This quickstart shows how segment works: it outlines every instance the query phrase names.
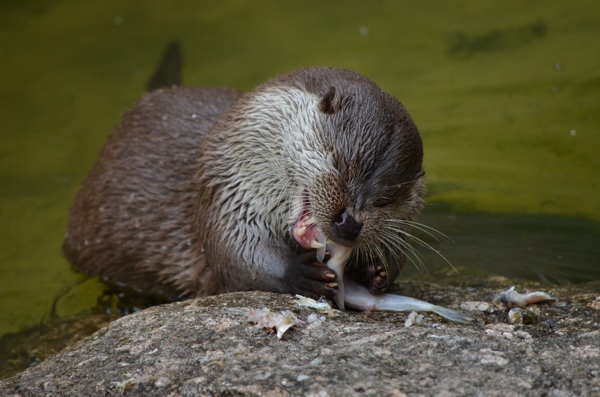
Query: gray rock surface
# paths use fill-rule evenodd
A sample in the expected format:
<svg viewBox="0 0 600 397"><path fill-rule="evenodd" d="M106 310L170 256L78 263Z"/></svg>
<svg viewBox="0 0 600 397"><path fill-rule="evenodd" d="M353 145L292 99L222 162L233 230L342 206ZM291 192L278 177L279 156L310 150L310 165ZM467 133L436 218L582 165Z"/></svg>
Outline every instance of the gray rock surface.
<svg viewBox="0 0 600 397"><path fill-rule="evenodd" d="M492 302L493 293L501 291L506 286L465 288L420 283L412 286L422 292L413 296L456 309L470 310L475 320L467 325L450 323L432 314L425 315L424 326L404 327L408 313L348 313L337 316L318 313L324 320L291 327L280 340L273 332L248 323L247 311L267 307L274 311L290 309L304 322L316 310L299 306L292 297L261 292L235 293L158 306L119 319L74 346L15 376L0 382L0 396L99 396L114 395L137 396L352 396L456 395L483 396L600 396L600 300L598 283L564 288L551 288L547 292L558 298L558 303L540 306L539 319L532 325L509 325L506 308ZM401 292L408 295L411 285L407 283Z"/></svg>

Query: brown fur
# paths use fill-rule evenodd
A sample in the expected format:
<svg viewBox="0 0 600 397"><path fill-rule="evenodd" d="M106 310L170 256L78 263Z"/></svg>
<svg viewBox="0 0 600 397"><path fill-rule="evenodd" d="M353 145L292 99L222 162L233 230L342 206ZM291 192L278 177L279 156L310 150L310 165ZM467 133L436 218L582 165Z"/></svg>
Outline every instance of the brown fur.
<svg viewBox="0 0 600 397"><path fill-rule="evenodd" d="M63 248L66 257L82 271L144 291L174 298L184 295L207 294L218 292L202 254L193 253L190 247L195 246L197 241L192 232L192 219L197 193L193 182L203 139L215 122L242 95L235 90L191 88L169 88L148 93L132 109L127 112L102 151L97 162L83 184L73 206Z"/></svg>
<svg viewBox="0 0 600 397"><path fill-rule="evenodd" d="M133 109L126 113L82 187L72 210L63 252L83 272L99 275L110 281L175 298L237 290L259 289L330 297L337 293L324 265L316 263L314 252L300 249L288 233L303 201L307 200L321 230L335 242L356 248L350 273L377 293L387 287L375 267L382 262L387 266L389 281L395 278L404 261L403 246L407 224L390 229L389 219L411 220L418 214L423 202L422 143L413 121L399 102L361 74L338 69L311 68L280 77L243 96L233 90L177 88L161 90L146 95ZM342 213L351 220L340 234L339 220Z"/></svg>

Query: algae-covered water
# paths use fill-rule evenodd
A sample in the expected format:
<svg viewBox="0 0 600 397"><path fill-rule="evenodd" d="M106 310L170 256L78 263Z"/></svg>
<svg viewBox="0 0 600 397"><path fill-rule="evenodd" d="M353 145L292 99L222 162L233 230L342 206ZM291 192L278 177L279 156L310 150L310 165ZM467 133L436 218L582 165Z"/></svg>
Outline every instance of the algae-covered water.
<svg viewBox="0 0 600 397"><path fill-rule="evenodd" d="M48 318L54 299L60 295L56 313L65 317L95 306L103 285L94 280L72 286L82 278L71 270L59 251L69 208L79 185L123 111L141 95L168 42L179 40L184 58L182 76L185 85L227 85L247 90L271 77L303 66L324 65L348 68L366 74L403 102L420 128L425 143L427 176L430 192L423 222L439 229L455 242L431 242L463 275L490 274L563 283L600 279L600 37L600 3L587 1L257 1L143 1L4 0L0 8L0 335L29 327ZM431 271L447 266L443 259L422 249L424 262Z"/></svg>

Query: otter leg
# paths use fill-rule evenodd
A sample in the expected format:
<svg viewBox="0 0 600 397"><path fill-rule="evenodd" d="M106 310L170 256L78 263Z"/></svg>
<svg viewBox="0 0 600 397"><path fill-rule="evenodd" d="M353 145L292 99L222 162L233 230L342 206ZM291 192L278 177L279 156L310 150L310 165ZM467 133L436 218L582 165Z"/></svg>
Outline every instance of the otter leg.
<svg viewBox="0 0 600 397"><path fill-rule="evenodd" d="M314 298L318 298L323 297L332 299L338 294L338 282L337 275L322 262L318 262L316 250L312 250L293 257L290 264L287 266L284 278L284 282L288 291L297 294Z"/></svg>
<svg viewBox="0 0 600 397"><path fill-rule="evenodd" d="M402 262L389 258L385 263L379 259L372 261L368 261L354 259L349 263L347 271L351 277L359 283L366 286L372 295L380 295L386 292L396 279L402 267ZM402 254L398 254L398 258L403 258Z"/></svg>

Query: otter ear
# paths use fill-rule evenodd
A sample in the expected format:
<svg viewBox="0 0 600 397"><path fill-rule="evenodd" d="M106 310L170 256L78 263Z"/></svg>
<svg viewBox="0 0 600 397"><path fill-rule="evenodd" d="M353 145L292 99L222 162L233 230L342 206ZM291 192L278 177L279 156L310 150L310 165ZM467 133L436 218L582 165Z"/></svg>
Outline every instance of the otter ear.
<svg viewBox="0 0 600 397"><path fill-rule="evenodd" d="M322 96L319 105L319 110L324 113L329 114L333 114L339 110L341 103L340 96L335 87L331 86L327 92Z"/></svg>

